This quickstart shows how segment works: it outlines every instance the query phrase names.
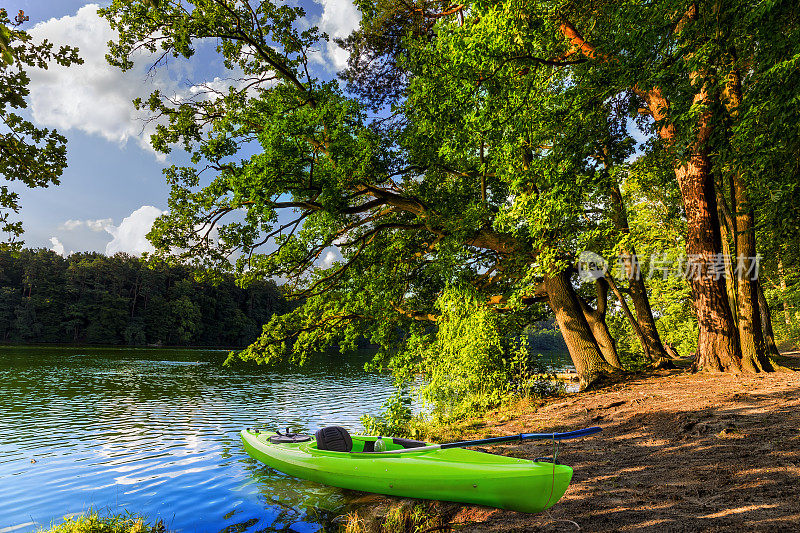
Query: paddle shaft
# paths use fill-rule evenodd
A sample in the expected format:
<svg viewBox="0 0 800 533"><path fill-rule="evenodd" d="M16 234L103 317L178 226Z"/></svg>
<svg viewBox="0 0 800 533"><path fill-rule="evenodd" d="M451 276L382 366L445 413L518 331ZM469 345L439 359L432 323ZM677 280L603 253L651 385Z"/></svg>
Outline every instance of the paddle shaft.
<svg viewBox="0 0 800 533"><path fill-rule="evenodd" d="M492 444L522 440L566 440L588 436L602 431L601 427L590 427L569 432L539 433L526 433L508 436L488 438L476 440L447 443L440 445L441 449L444 449L486 444Z"/></svg>
<svg viewBox="0 0 800 533"><path fill-rule="evenodd" d="M366 452L368 453L391 454L406 453L463 447L486 444L494 444L522 440L566 440L588 436L602 431L601 427L591 427L568 432L540 433L526 433L515 435L474 440L447 443L415 448L409 448L398 450L391 450L380 452Z"/></svg>

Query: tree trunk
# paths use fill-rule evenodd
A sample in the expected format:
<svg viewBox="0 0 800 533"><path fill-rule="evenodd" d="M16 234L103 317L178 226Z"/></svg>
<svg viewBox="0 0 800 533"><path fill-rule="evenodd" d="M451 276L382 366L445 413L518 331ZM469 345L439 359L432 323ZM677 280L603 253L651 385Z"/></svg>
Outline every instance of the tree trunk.
<svg viewBox="0 0 800 533"><path fill-rule="evenodd" d="M738 334L728 300L724 276L714 276L710 268L721 253L721 241L714 185L710 170L711 164L706 147L711 131L711 116L708 106L699 116L697 135L691 146L688 161L684 161L679 156L676 160L675 173L681 192L687 219L687 251L689 258L687 269L699 326L699 334L697 367L709 371L742 372L742 368ZM668 102L659 89L655 88L645 94L649 109L655 120L661 122L658 133L668 146L674 146L676 133L674 125L668 119ZM695 96L695 104L709 106L708 94L704 85Z"/></svg>
<svg viewBox="0 0 800 533"><path fill-rule="evenodd" d="M624 263L625 271L636 316L642 335L640 339L645 354L657 366L665 365L669 361L656 327L645 285L641 273L635 249L632 245L630 251L624 250L621 257ZM614 181L610 190L610 196L613 208L613 222L618 231L624 234L628 234L630 230L625 207L618 184Z"/></svg>
<svg viewBox="0 0 800 533"><path fill-rule="evenodd" d="M760 308L758 298L758 266L757 262L753 211L748 201L746 190L740 176L734 174L733 178L735 194L736 252L737 321L742 355L743 366L746 370L754 372L774 370L766 354L762 333Z"/></svg>
<svg viewBox="0 0 800 533"><path fill-rule="evenodd" d="M675 172L680 186L688 221L687 242L687 252L688 256L687 271L695 303L700 332L698 347L698 368L714 371L739 372L743 370L737 330L733 322L733 316L729 305L724 276L715 274L711 265L722 255L714 185L709 172L710 164L705 150L697 150L687 163L678 167Z"/></svg>
<svg viewBox="0 0 800 533"><path fill-rule="evenodd" d="M563 337L566 343L577 372L581 389L586 388L599 377L619 371L604 360L594 336L587 322L576 294L569 278L569 273L565 271L545 278L545 285L550 305L554 313Z"/></svg>
<svg viewBox="0 0 800 533"><path fill-rule="evenodd" d="M670 354L666 345L662 345L662 350L669 359L660 357L654 358L649 350L648 341L639 321L633 315L621 291L610 274L606 274L605 278L615 295L629 323L636 334L646 356L652 361L655 368L675 368L670 359L677 358ZM649 301L646 300L648 305L649 311Z"/></svg>
<svg viewBox="0 0 800 533"><path fill-rule="evenodd" d="M736 288L735 304L737 325L742 356L742 366L745 370L753 372L774 370L766 353L762 333L758 296L758 264L756 256L755 225L754 214L742 176L738 171L734 170L730 175L732 194L733 227L736 257L736 266L735 279L729 278ZM742 97L741 77L737 68L732 67L727 77L724 94L724 104L731 119L735 121L738 117L738 112Z"/></svg>
<svg viewBox="0 0 800 533"><path fill-rule="evenodd" d="M731 201L735 206L735 199L733 195L733 187L732 182L728 188L724 183L720 183L717 189L718 215L720 222L720 232L723 257L728 258L735 256L731 250L732 235L735 235L735 221L730 211L727 206L725 195L727 192L731 192ZM736 284L732 281L735 279L732 261L725 260L725 274L726 280L730 280L726 283L726 289L731 309L737 309L737 293ZM736 323L736 317L734 314L734 320Z"/></svg>
<svg viewBox="0 0 800 533"><path fill-rule="evenodd" d="M585 318L594 337L603 358L607 363L616 368L622 368L616 349L616 345L608 329L606 322L607 300L608 284L605 279L601 278L595 281L595 285L597 300L596 308L592 309L584 299L578 296L578 300L581 306Z"/></svg>
<svg viewBox="0 0 800 533"><path fill-rule="evenodd" d="M772 357L779 356L780 354L775 341L771 317L770 309L764 293L762 284L759 279L757 286L757 291L762 330L767 355Z"/></svg>
<svg viewBox="0 0 800 533"><path fill-rule="evenodd" d="M665 351L656 327L645 285L641 275L629 277L629 289L635 313L646 340L651 359L656 366L664 365L670 359ZM632 250L631 259L637 270L638 268L638 259L634 250Z"/></svg>

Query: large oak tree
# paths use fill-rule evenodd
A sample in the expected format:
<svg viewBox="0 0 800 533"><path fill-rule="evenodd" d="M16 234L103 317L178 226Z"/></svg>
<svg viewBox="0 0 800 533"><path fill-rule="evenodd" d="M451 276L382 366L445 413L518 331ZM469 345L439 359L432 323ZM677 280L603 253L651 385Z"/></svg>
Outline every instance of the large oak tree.
<svg viewBox="0 0 800 533"><path fill-rule="evenodd" d="M718 43L722 29L739 30L752 19L727 21L718 6L685 2L595 2L590 10L570 2L421 2L361 1L362 27L343 43L352 53L345 94L336 82L315 77L312 58L327 37L299 22L304 10L284 4L225 0L175 0L131 2L118 0L102 11L121 35L111 48L111 62L128 69L137 50L189 58L200 42L214 41L233 82L225 92L210 87L187 100L156 92L136 104L163 118L153 143L162 152L179 142L192 153L193 166L169 168L166 175L172 186L168 214L158 221L151 235L161 253L225 269L236 256L235 268L242 282L271 275L285 278L302 305L265 325L263 336L241 356L261 361L288 356L300 360L335 343L347 350L363 336L392 352L438 319L436 301L444 288L467 283L508 320L508 333L518 332L546 300L555 315L583 384L619 370L619 358L605 322L607 286L598 280L593 297L573 282L576 253L586 249L614 250L635 257L617 180L633 149L626 122L640 108L652 140L642 149L669 157L684 198L688 252L700 262L702 275L691 280L700 329L700 359L706 369L739 371L771 368L762 351L743 356L724 281L704 275L722 245L713 176L727 170L714 155L720 139L732 146L738 137L720 135L722 124L747 116L748 86L742 85L742 104L725 106L721 94L730 76L718 74L727 59ZM644 288L636 279L633 259L628 276L642 342L656 363L664 358ZM774 59L749 49L746 68L756 71ZM336 246L343 259L331 264L320 260ZM792 9L779 4L762 15L770 19ZM745 237L736 253L751 253Z"/></svg>

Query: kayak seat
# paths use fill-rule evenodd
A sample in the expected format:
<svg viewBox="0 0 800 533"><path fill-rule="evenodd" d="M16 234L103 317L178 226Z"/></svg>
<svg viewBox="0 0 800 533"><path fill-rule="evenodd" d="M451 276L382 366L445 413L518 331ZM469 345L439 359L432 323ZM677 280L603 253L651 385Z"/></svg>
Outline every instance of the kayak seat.
<svg viewBox="0 0 800 533"><path fill-rule="evenodd" d="M324 450L342 452L350 452L353 448L353 443L351 437L345 428L338 426L330 426L319 429L315 434L316 441L318 450Z"/></svg>

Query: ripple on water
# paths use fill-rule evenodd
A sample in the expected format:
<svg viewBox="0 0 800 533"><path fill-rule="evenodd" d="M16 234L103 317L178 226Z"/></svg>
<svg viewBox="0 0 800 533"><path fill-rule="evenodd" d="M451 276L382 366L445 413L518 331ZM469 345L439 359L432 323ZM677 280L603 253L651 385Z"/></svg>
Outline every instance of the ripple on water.
<svg viewBox="0 0 800 533"><path fill-rule="evenodd" d="M227 352L111 349L27 348L1 347L0 352L0 419L5 429L0 446L0 533L33 531L71 513L81 512L91 507L117 512L128 510L162 518L169 530L193 532L220 531L320 531L324 522L345 505L348 497L341 490L285 476L250 459L242 450L238 430L258 424L308 431L334 423L356 429L363 412L376 412L392 392L389 380L362 372L363 363L331 358L305 370L280 373L222 368L221 363Z"/></svg>

